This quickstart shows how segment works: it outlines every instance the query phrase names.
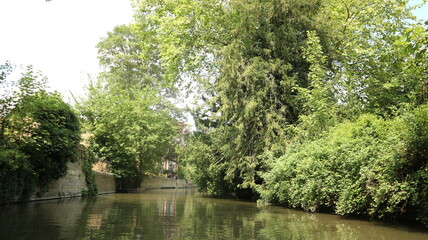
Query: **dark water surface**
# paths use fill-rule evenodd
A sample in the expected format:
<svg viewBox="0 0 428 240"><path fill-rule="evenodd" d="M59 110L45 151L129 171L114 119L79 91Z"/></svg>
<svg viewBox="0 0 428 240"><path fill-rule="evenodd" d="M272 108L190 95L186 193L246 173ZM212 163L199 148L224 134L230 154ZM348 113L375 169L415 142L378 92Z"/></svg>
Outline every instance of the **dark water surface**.
<svg viewBox="0 0 428 240"><path fill-rule="evenodd" d="M14 240L18 239L98 239L120 240L131 239L238 239L367 239L409 239L413 240L428 239L428 232L424 229L357 220L353 220L333 215L323 214L314 214L277 207L258 208L255 203L229 200L206 198L192 190L177 190L157 190L149 191L139 194L115 194L99 196L93 199L74 199L17 204L0 207L0 239Z"/></svg>

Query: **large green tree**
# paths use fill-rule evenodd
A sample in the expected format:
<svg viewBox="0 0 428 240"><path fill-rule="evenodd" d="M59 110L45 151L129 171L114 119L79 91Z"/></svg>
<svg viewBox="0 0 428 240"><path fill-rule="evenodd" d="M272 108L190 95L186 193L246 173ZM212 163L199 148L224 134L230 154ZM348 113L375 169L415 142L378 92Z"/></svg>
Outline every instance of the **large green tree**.
<svg viewBox="0 0 428 240"><path fill-rule="evenodd" d="M159 90L163 90L167 93L169 93L168 89L169 85L165 84L163 80L164 72L162 65L158 64L159 59L158 55L154 52L150 54L150 58L145 59L141 57L142 51L141 43L143 39L138 32L133 30L129 25L121 25L114 28L112 32L107 33L107 36L100 41L97 45L99 57L99 61L104 70L101 74L101 77L111 85L125 90L142 89L146 87L155 88Z"/></svg>
<svg viewBox="0 0 428 240"><path fill-rule="evenodd" d="M80 124L74 110L62 100L59 94L46 92L45 88L46 78L29 66L19 79L14 81L3 76L0 82L0 88L12 89L1 96L0 131L0 204L29 193L35 185L44 188L51 181L59 178L66 173L66 162L75 160L77 145L80 139ZM10 64L6 68L7 72L11 71Z"/></svg>
<svg viewBox="0 0 428 240"><path fill-rule="evenodd" d="M333 43L337 61L332 62L330 76L336 87L336 96L341 105L341 112L347 117L355 116L365 112L369 112L386 116L391 116L401 104L409 102L418 80L409 76L405 71L405 66L409 60L410 55L402 53L402 47L398 44L415 19L411 11L417 6L412 6L408 0L398 1L386 1L376 0L358 1L348 0L346 1L326 1L325 13L334 29L338 41Z"/></svg>
<svg viewBox="0 0 428 240"><path fill-rule="evenodd" d="M149 58L143 58L141 43L146 40L129 26L123 25L115 28L97 45L100 63L104 70L89 87L88 98L79 106L85 123L85 130L94 135L93 149L99 158L109 163L110 169L117 179L118 188L138 187L144 174L160 172L158 168L160 163L174 147L174 139L178 134L178 128L177 121L180 117L179 111L166 98L174 95L174 84L165 80L163 66L159 64L159 58L155 52L151 53Z"/></svg>
<svg viewBox="0 0 428 240"><path fill-rule="evenodd" d="M235 0L227 1L171 1L141 0L136 2L136 21L132 27L142 37L140 57L147 58L156 53L168 79L174 83L189 79L201 83L205 113L200 114L207 127L199 131L210 136L211 142L219 143L215 149L217 161L211 164L223 164L223 175L233 186L254 187L254 183L261 182L256 173L264 169L263 155L268 154L280 155L287 147L287 142L294 138L314 137L338 121L368 112L386 116L396 113L411 102L419 82L413 67L409 69L412 55L402 53L402 38L411 25L409 20L414 18L411 13L412 7L408 1L390 1L372 0L360 1L314 0L296 1L292 0L252 1Z"/></svg>
<svg viewBox="0 0 428 240"><path fill-rule="evenodd" d="M319 26L320 1L306 1L137 1L137 20L134 27L148 41L143 41L142 56L150 53L150 49L156 48L160 56L160 63L165 67L167 76L179 82L184 75L200 83L205 97L209 96L205 113L211 122L215 122L217 127L208 129L208 134L218 142L218 161L211 163L224 165L218 169L235 190L238 186L248 188L258 181L256 171L264 167L259 157L263 152L274 148L281 150L285 132L284 129L298 121L303 108L299 88L305 88L309 86L308 76L310 64L304 57L303 52L308 31L318 30L323 43L327 42L328 32Z"/></svg>
<svg viewBox="0 0 428 240"><path fill-rule="evenodd" d="M165 104L160 97L156 96L156 92L148 88L141 90L135 90L129 95L130 89L126 90L118 89L111 89L97 85L90 86L88 99L83 104L80 108L85 121L85 130L94 135L93 149L100 159L106 161L109 165L112 172L118 180L118 188L122 189L128 187L138 187L144 174L153 173L158 173L158 165L167 154L173 144L174 137L178 134L178 130L175 119L171 116L168 108L165 108Z"/></svg>

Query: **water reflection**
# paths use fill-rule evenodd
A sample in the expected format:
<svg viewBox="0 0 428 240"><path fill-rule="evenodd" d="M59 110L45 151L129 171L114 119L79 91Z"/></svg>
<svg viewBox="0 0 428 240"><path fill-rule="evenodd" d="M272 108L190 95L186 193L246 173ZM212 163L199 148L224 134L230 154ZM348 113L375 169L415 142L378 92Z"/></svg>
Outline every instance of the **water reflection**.
<svg viewBox="0 0 428 240"><path fill-rule="evenodd" d="M0 239L417 239L428 239L428 234L425 230L406 228L371 222L347 219L332 215L320 214L312 214L285 209L280 207L258 208L255 203L205 198L188 190L160 190L150 191L140 194L116 194L100 196L91 200L83 200L77 199L23 204L0 207Z"/></svg>
<svg viewBox="0 0 428 240"><path fill-rule="evenodd" d="M159 216L164 216L162 217L171 216L175 216L176 214L176 208L175 201L170 201L164 200L158 203L160 204L158 206Z"/></svg>

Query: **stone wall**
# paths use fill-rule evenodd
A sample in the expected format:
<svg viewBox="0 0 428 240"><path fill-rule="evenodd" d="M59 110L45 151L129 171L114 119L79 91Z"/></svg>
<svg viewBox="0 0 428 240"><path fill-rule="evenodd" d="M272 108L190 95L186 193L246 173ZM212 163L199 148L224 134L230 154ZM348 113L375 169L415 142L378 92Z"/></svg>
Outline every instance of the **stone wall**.
<svg viewBox="0 0 428 240"><path fill-rule="evenodd" d="M82 190L86 189L87 187L84 173L82 172L81 161L77 161L75 162L68 162L67 165L68 171L66 175L62 178L54 181L48 184L47 188L43 190L41 189L36 189L36 190L29 200L31 201L38 200L56 199L58 198L82 196Z"/></svg>
<svg viewBox="0 0 428 240"><path fill-rule="evenodd" d="M35 201L44 200L65 198L82 196L82 190L87 189L87 186L84 173L82 171L81 161L67 163L68 172L63 178L53 181L44 189L36 188L34 192L27 201ZM95 172L96 185L97 185L99 194L115 193L116 191L114 178L111 174Z"/></svg>
<svg viewBox="0 0 428 240"><path fill-rule="evenodd" d="M141 189L150 189L169 188L180 188L193 187L193 185L186 180L169 178L158 176L146 176L143 180L142 184L141 185Z"/></svg>
<svg viewBox="0 0 428 240"><path fill-rule="evenodd" d="M44 200L65 198L82 196L82 191L86 189L87 187L84 174L81 168L81 161L67 163L68 173L62 178L54 181L49 184L46 189L37 189L27 201L35 201ZM176 188L188 188L194 186L186 180L180 179L175 179L158 176L146 176L141 184L141 188L135 189L130 189L131 192L136 191L140 192L149 189ZM98 188L98 193L101 194L115 193L116 191L114 176L111 174L99 172L95 172L95 181Z"/></svg>
<svg viewBox="0 0 428 240"><path fill-rule="evenodd" d="M101 194L114 193L116 192L116 188L115 183L114 176L111 174L99 172L95 172L95 181L98 188L98 193Z"/></svg>

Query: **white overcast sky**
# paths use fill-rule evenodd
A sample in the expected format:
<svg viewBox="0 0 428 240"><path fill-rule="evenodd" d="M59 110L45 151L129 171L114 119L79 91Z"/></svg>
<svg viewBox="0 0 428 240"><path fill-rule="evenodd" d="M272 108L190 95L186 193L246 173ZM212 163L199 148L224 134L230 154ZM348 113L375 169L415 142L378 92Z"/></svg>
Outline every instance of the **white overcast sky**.
<svg viewBox="0 0 428 240"><path fill-rule="evenodd" d="M84 86L88 79L87 74L96 74L99 70L97 56L96 43L117 25L131 23L133 13L130 0L53 0L49 2L42 0L0 0L0 64L7 60L18 65L24 65L32 64L34 68L42 71L48 78L51 89L59 91L68 100L70 91L75 95L82 96L84 92Z"/></svg>
<svg viewBox="0 0 428 240"><path fill-rule="evenodd" d="M87 74L96 74L99 70L96 50L95 46L105 34L117 25L131 23L133 13L130 0L53 0L49 2L42 0L0 0L0 64L8 60L17 65L26 65L31 64L37 69L42 71L49 79L49 84L52 90L56 90L62 93L66 100L70 102L70 92L77 96L84 96L84 86L88 79ZM428 5L414 13L420 18L428 20Z"/></svg>

